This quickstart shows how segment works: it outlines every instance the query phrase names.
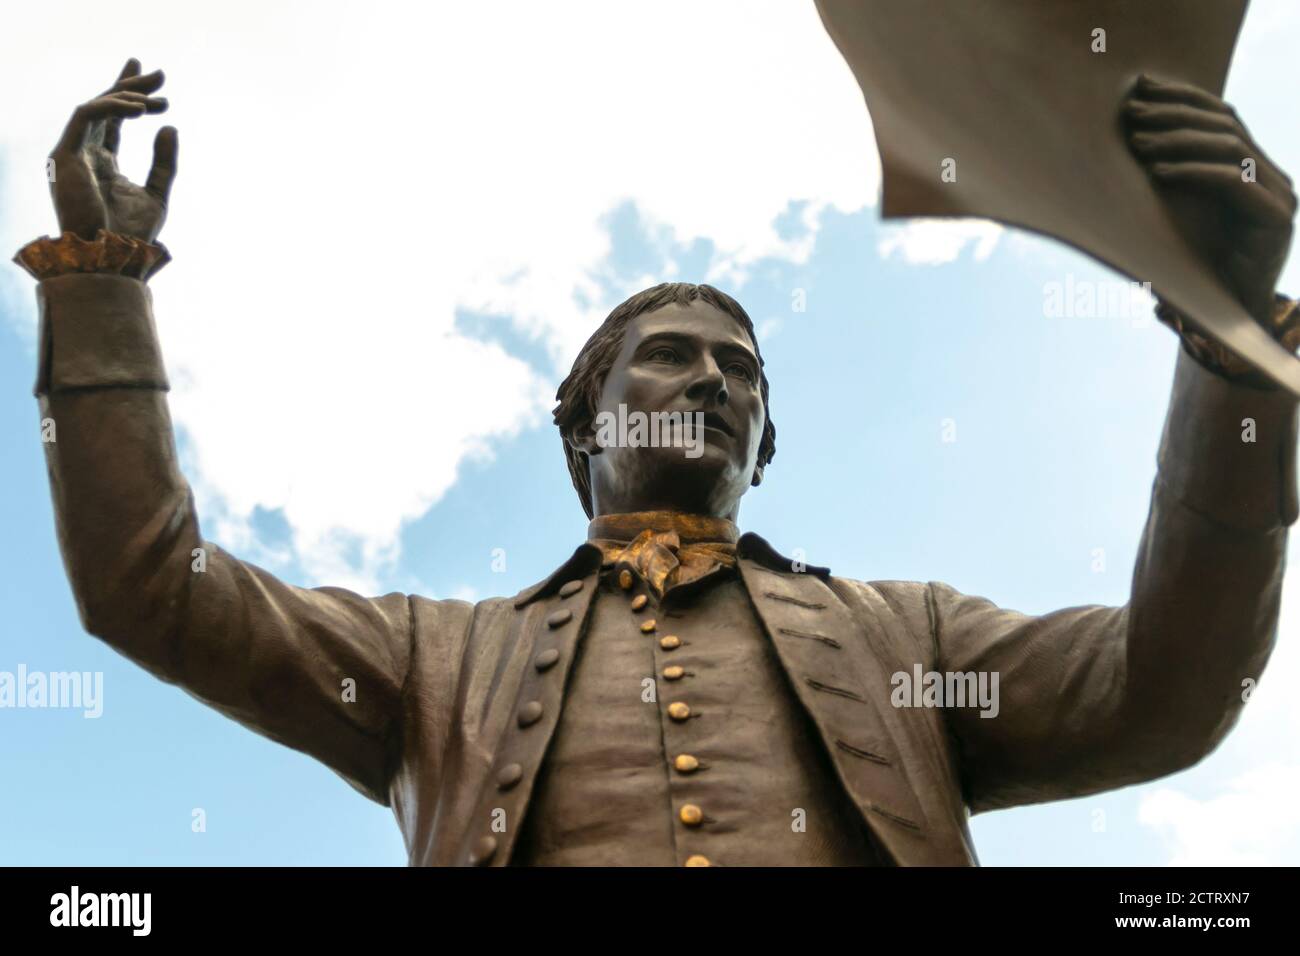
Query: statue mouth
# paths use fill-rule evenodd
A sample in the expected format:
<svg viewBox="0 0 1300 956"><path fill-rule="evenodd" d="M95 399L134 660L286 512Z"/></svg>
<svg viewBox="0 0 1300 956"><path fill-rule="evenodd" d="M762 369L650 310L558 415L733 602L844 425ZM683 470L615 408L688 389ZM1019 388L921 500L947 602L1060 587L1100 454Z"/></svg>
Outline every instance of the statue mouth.
<svg viewBox="0 0 1300 956"><path fill-rule="evenodd" d="M694 421L702 421L705 428L717 430L722 432L730 437L735 437L734 429L719 413L712 411L697 411L689 413ZM695 417L702 415L702 419Z"/></svg>

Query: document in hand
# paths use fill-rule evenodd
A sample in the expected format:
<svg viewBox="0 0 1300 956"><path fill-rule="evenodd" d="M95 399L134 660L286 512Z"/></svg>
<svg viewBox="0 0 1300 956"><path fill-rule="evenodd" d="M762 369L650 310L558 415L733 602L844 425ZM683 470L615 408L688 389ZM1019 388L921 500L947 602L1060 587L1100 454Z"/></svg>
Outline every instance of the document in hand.
<svg viewBox="0 0 1300 956"><path fill-rule="evenodd" d="M1247 0L816 0L822 20L863 90L874 126L883 169L882 216L984 217L1060 239L1150 287L1198 327L1293 393L1300 395L1300 362L1258 325L1216 273L1208 254L1211 224L1197 226L1205 242L1185 239L1173 203L1161 193L1127 145L1120 110L1139 73L1192 83L1220 96Z"/></svg>

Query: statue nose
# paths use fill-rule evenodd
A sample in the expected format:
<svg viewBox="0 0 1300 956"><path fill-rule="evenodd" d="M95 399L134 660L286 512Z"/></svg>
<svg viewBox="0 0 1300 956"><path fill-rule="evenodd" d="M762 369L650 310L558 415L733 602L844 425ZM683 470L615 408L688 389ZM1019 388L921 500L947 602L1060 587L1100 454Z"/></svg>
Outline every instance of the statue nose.
<svg viewBox="0 0 1300 956"><path fill-rule="evenodd" d="M711 400L720 406L724 406L730 397L726 386L726 378L714 365L710 369L689 385L686 391L686 397L694 401Z"/></svg>

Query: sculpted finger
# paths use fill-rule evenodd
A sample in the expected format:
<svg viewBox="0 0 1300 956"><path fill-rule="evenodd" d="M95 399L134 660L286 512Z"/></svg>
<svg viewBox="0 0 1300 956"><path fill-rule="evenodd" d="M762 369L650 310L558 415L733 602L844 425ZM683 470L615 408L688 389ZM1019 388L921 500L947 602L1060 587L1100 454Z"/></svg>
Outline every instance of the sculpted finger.
<svg viewBox="0 0 1300 956"><path fill-rule="evenodd" d="M1205 160L1240 161L1253 155L1251 147L1234 134L1190 129L1166 129L1135 130L1130 136L1130 141L1137 152L1147 160L1164 159L1178 161Z"/></svg>
<svg viewBox="0 0 1300 956"><path fill-rule="evenodd" d="M165 75L162 70L155 70L148 74L129 77L118 80L105 94L121 91L129 91L143 93L152 93L161 87L165 81Z"/></svg>
<svg viewBox="0 0 1300 956"><path fill-rule="evenodd" d="M55 148L55 153L72 153L82 149L93 126L113 117L126 118L142 115L145 111L145 104L114 96L101 97L81 105L75 110Z"/></svg>
<svg viewBox="0 0 1300 956"><path fill-rule="evenodd" d="M131 57L126 62L118 77L118 81L139 74L141 67L140 61L137 58Z"/></svg>
<svg viewBox="0 0 1300 956"><path fill-rule="evenodd" d="M1290 194L1282 196L1266 188L1260 182L1243 182L1241 167L1228 163L1194 162L1157 162L1150 167L1151 174L1161 184L1217 195L1229 201L1237 209L1261 222L1279 226L1288 226L1295 211L1295 198Z"/></svg>
<svg viewBox="0 0 1300 956"><path fill-rule="evenodd" d="M1290 179L1252 144L1233 134L1204 132L1199 130L1175 129L1171 130L1138 130L1130 133L1130 141L1135 152L1146 162L1229 162L1242 169L1247 160L1254 163L1256 180L1278 194L1290 193Z"/></svg>
<svg viewBox="0 0 1300 956"><path fill-rule="evenodd" d="M1232 107L1217 96L1195 85L1179 81L1161 79L1144 74L1138 78L1134 94L1146 100L1187 104L1203 109L1235 116L1235 112Z"/></svg>
<svg viewBox="0 0 1300 956"><path fill-rule="evenodd" d="M163 126L155 137L153 162L146 183L145 190L160 200L165 205L167 203L177 167L178 149L178 133L174 126Z"/></svg>
<svg viewBox="0 0 1300 956"><path fill-rule="evenodd" d="M139 92L127 91L121 91L109 94L111 98L142 105L146 113L157 113L165 111L168 107L168 100L164 97L151 97Z"/></svg>
<svg viewBox="0 0 1300 956"><path fill-rule="evenodd" d="M1214 132L1236 134L1248 139L1240 123L1233 115L1184 103L1167 103L1153 102L1140 99L1131 99L1124 105L1124 114L1132 127L1163 129L1185 128Z"/></svg>
<svg viewBox="0 0 1300 956"><path fill-rule="evenodd" d="M109 152L116 154L120 138L120 119L115 118L107 121L103 139L103 145ZM124 81L139 74L141 67L139 60L133 57L128 60L119 74L117 81L108 92L118 89L120 84Z"/></svg>

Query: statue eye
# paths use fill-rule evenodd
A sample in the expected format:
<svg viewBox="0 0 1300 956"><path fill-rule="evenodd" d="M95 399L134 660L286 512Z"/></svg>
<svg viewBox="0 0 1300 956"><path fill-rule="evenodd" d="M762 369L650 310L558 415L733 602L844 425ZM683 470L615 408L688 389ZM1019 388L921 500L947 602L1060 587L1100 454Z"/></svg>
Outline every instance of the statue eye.
<svg viewBox="0 0 1300 956"><path fill-rule="evenodd" d="M652 361L659 361L676 362L678 359L677 353L672 349L668 347L659 347L646 356L647 360Z"/></svg>
<svg viewBox="0 0 1300 956"><path fill-rule="evenodd" d="M749 366L741 362L737 362L729 364L725 371L730 374L738 374L751 384L754 384L755 378L753 373Z"/></svg>

